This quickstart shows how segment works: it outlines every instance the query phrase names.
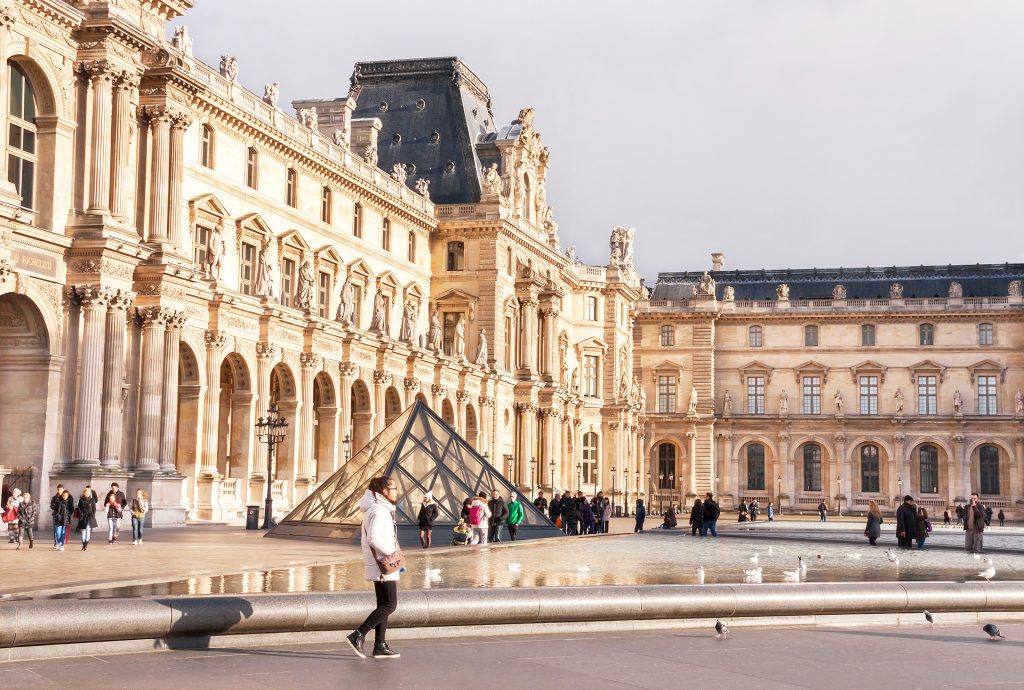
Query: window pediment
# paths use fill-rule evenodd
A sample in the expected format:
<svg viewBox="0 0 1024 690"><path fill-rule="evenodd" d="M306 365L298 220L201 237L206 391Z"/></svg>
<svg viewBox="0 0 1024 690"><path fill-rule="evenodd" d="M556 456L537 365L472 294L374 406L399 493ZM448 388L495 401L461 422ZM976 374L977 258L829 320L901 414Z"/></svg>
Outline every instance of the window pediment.
<svg viewBox="0 0 1024 690"><path fill-rule="evenodd" d="M867 360L858 364L851 368L851 374L853 382L856 383L858 379L861 375L866 375L875 374L879 376L879 382L884 384L887 367L877 362L871 360Z"/></svg>
<svg viewBox="0 0 1024 690"><path fill-rule="evenodd" d="M285 247L289 247L298 253L303 255L311 251L311 247L303 238L299 231L294 229L284 232L278 239L278 249L279 253L285 252Z"/></svg>
<svg viewBox="0 0 1024 690"><path fill-rule="evenodd" d="M608 347L604 341L596 337L591 337L576 343L575 348L578 355L585 350L590 350L599 349L603 354L607 353Z"/></svg>
<svg viewBox="0 0 1024 690"><path fill-rule="evenodd" d="M257 213L251 213L242 216L236 219L236 251L240 251L241 245L245 238L255 241L257 245L261 246L272 238L273 234L269 226L263 218Z"/></svg>
<svg viewBox="0 0 1024 690"><path fill-rule="evenodd" d="M333 272L335 277L337 276L339 269L343 264L342 258L331 245L325 245L314 252L314 258L318 270L323 270L329 267Z"/></svg>
<svg viewBox="0 0 1024 690"><path fill-rule="evenodd" d="M993 375L998 374L1000 377L1000 382L1005 382L1007 368L1001 364L990 359L986 359L967 367L970 374L970 381L974 383L978 374L987 375Z"/></svg>
<svg viewBox="0 0 1024 690"><path fill-rule="evenodd" d="M795 379L798 384L801 382L801 378L806 375L819 375L822 379L822 383L827 383L829 370L827 366L813 360L804 363L794 368Z"/></svg>
<svg viewBox="0 0 1024 690"><path fill-rule="evenodd" d="M667 372L681 377L683 371L683 367L680 363L664 360L650 367L644 366L652 372L652 382L657 383L659 374L664 376Z"/></svg>
<svg viewBox="0 0 1024 690"><path fill-rule="evenodd" d="M915 383L918 375L938 375L940 383L944 381L946 371L946 367L931 360L925 360L910 367L911 381Z"/></svg>
<svg viewBox="0 0 1024 690"><path fill-rule="evenodd" d="M774 368L759 361L753 361L737 369L739 370L741 381L745 384L748 377L762 375L765 377L766 383L770 383Z"/></svg>
<svg viewBox="0 0 1024 690"><path fill-rule="evenodd" d="M368 283L374 275L368 264L363 259L358 259L347 265L347 270L348 274L358 278L362 278L363 282Z"/></svg>

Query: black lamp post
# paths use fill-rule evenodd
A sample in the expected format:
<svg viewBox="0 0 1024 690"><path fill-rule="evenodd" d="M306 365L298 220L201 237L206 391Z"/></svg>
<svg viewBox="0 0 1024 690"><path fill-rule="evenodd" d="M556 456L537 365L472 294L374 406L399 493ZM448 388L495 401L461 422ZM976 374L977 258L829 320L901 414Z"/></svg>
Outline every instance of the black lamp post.
<svg viewBox="0 0 1024 690"><path fill-rule="evenodd" d="M578 475L578 483L577 490L581 492L582 478L582 464L578 462L576 467Z"/></svg>
<svg viewBox="0 0 1024 690"><path fill-rule="evenodd" d="M629 496L628 467L621 467L622 474L623 494L623 513L627 518L629 515Z"/></svg>
<svg viewBox="0 0 1024 690"><path fill-rule="evenodd" d="M536 482L536 458L532 458L530 463L531 467L530 485L532 494L535 494Z"/></svg>
<svg viewBox="0 0 1024 690"><path fill-rule="evenodd" d="M659 472L659 490L658 494L659 502L659 511L660 513L663 506L663 491L665 486L664 482L665 478L665 472Z"/></svg>
<svg viewBox="0 0 1024 690"><path fill-rule="evenodd" d="M616 505L617 496L616 481L617 468L614 466L611 467L612 491L612 499L613 513Z"/></svg>
<svg viewBox="0 0 1024 690"><path fill-rule="evenodd" d="M640 496L640 485L641 473L639 469L635 470L636 480L636 484L635 488L637 495L638 500Z"/></svg>
<svg viewBox="0 0 1024 690"><path fill-rule="evenodd" d="M552 497L555 490L555 466L556 464L554 460L551 460L549 464L550 469L551 481L551 485Z"/></svg>
<svg viewBox="0 0 1024 690"><path fill-rule="evenodd" d="M256 424L256 431L259 441L268 445L267 467L267 493L265 501L265 514L262 529L270 529L272 525L272 519L273 505L272 490L275 472L275 446L284 440L288 425L286 419L280 416L276 404L272 404L269 409L266 418L260 417Z"/></svg>
<svg viewBox="0 0 1024 690"><path fill-rule="evenodd" d="M347 433L342 441L343 455L344 459L344 463L347 464L350 459L351 453L351 442L350 437Z"/></svg>

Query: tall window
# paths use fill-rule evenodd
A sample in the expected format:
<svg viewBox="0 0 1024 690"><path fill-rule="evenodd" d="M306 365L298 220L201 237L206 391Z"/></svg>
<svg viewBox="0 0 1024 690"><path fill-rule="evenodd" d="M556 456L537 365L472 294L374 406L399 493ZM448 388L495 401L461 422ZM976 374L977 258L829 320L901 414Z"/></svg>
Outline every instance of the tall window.
<svg viewBox="0 0 1024 690"><path fill-rule="evenodd" d="M446 270L451 271L460 271L465 270L465 259L464 261L465 248L464 243L460 241L447 242Z"/></svg>
<svg viewBox="0 0 1024 690"><path fill-rule="evenodd" d="M752 443L747 446L747 490L760 491L765 490L765 449L763 445L758 443Z"/></svg>
<svg viewBox="0 0 1024 690"><path fill-rule="evenodd" d="M919 344L922 346L929 346L934 345L934 325L932 324L926 323L919 326Z"/></svg>
<svg viewBox="0 0 1024 690"><path fill-rule="evenodd" d="M321 219L324 223L331 224L332 222L333 210L333 197L332 190L327 186L322 186L321 209Z"/></svg>
<svg viewBox="0 0 1024 690"><path fill-rule="evenodd" d="M748 328L748 347L762 347L763 343L763 328L759 325L753 325Z"/></svg>
<svg viewBox="0 0 1024 690"><path fill-rule="evenodd" d="M204 269L207 261L207 253L209 237L209 229L200 225L196 225L193 242L194 266L200 270Z"/></svg>
<svg viewBox="0 0 1024 690"><path fill-rule="evenodd" d="M821 413L821 376L804 376L802 382L803 414L808 415L817 415Z"/></svg>
<svg viewBox="0 0 1024 690"><path fill-rule="evenodd" d="M861 346L875 346L875 326L871 324L865 324L861 326Z"/></svg>
<svg viewBox="0 0 1024 690"><path fill-rule="evenodd" d="M414 263L416 262L416 235L414 229L409 229L408 234L408 246L407 250L408 254L407 258L409 262Z"/></svg>
<svg viewBox="0 0 1024 690"><path fill-rule="evenodd" d="M513 367L514 321L513 316L505 316L505 348L504 359L506 371L511 371Z"/></svg>
<svg viewBox="0 0 1024 690"><path fill-rule="evenodd" d="M658 413L674 413L676 410L676 377L673 376L659 375L658 380Z"/></svg>
<svg viewBox="0 0 1024 690"><path fill-rule="evenodd" d="M364 286L356 283L353 283L351 287L352 291L353 317L353 325L357 328L359 328L361 323L361 316L364 290Z"/></svg>
<svg viewBox="0 0 1024 690"><path fill-rule="evenodd" d="M331 285L331 278L329 273L320 270L318 278L318 316L321 318L328 318L329 308L329 301Z"/></svg>
<svg viewBox="0 0 1024 690"><path fill-rule="evenodd" d="M861 471L861 491L865 493L875 493L879 492L879 451L877 447L873 445L865 445L861 447L860 455Z"/></svg>
<svg viewBox="0 0 1024 690"><path fill-rule="evenodd" d="M509 276L514 275L514 252L512 247L506 247L506 269Z"/></svg>
<svg viewBox="0 0 1024 690"><path fill-rule="evenodd" d="M806 325L804 328L804 336L805 346L810 347L818 346L818 327L815 325Z"/></svg>
<svg viewBox="0 0 1024 690"><path fill-rule="evenodd" d="M352 233L354 237L361 238L362 236L362 205L358 202L354 204L353 215L353 222Z"/></svg>
<svg viewBox="0 0 1024 690"><path fill-rule="evenodd" d="M977 376L978 415L997 415L997 397L996 376Z"/></svg>
<svg viewBox="0 0 1024 690"><path fill-rule="evenodd" d="M663 325L661 328L661 346L673 346L675 343L675 334L674 327L670 325Z"/></svg>
<svg viewBox="0 0 1024 690"><path fill-rule="evenodd" d="M293 294L295 282L295 260L286 258L282 260L281 269L281 304L287 307L293 306Z"/></svg>
<svg viewBox="0 0 1024 690"><path fill-rule="evenodd" d="M598 377L599 357L595 355L584 355L583 382L583 390L582 394L586 397L590 397L594 398L598 397Z"/></svg>
<svg viewBox="0 0 1024 690"><path fill-rule="evenodd" d="M999 451L997 447L989 445L984 445L979 450L979 470L980 488L979 493L983 495L998 495L1001 493L1000 488L1000 470L999 466L1000 462Z"/></svg>
<svg viewBox="0 0 1024 690"><path fill-rule="evenodd" d="M295 207L297 206L297 174L294 169L288 168L286 175L286 188L285 201L288 206Z"/></svg>
<svg viewBox="0 0 1024 690"><path fill-rule="evenodd" d="M586 484L596 484L597 480L598 458L598 435L594 432L589 432L583 435L582 482Z"/></svg>
<svg viewBox="0 0 1024 690"><path fill-rule="evenodd" d="M589 321L597 321L597 309L598 301L596 296L587 296L585 303L585 319Z"/></svg>
<svg viewBox="0 0 1024 690"><path fill-rule="evenodd" d="M981 323L978 328L978 340L980 346L992 346L994 343L994 325L991 323Z"/></svg>
<svg viewBox="0 0 1024 690"><path fill-rule="evenodd" d="M761 376L749 376L747 379L747 410L748 414L765 414L765 377Z"/></svg>
<svg viewBox="0 0 1024 690"><path fill-rule="evenodd" d="M15 63L9 63L10 86L11 90L9 104L9 133L7 150L8 178L22 197L21 207L31 210L35 208L35 179L38 160L37 144L38 132L36 125L36 104L33 90L27 77Z"/></svg>
<svg viewBox="0 0 1024 690"><path fill-rule="evenodd" d="M937 415L937 377L933 375L917 377L918 399L918 415Z"/></svg>
<svg viewBox="0 0 1024 690"><path fill-rule="evenodd" d="M821 467L821 450L819 446L815 444L808 444L803 447L803 491L814 492L821 491L822 484Z"/></svg>
<svg viewBox="0 0 1024 690"><path fill-rule="evenodd" d="M259 167L258 152L254 147L247 150L246 171L246 185L252 189L256 189L258 184L258 177Z"/></svg>
<svg viewBox="0 0 1024 690"><path fill-rule="evenodd" d="M444 312L443 317L443 350L446 355L452 356L454 353L454 345L457 325L462 318L462 312Z"/></svg>
<svg viewBox="0 0 1024 690"><path fill-rule="evenodd" d="M922 445L919 450L919 456L920 492L925 493L934 494L938 493L939 479L938 449L932 445Z"/></svg>
<svg viewBox="0 0 1024 690"><path fill-rule="evenodd" d="M255 245L245 242L241 244L240 263L239 288L243 294L249 295L253 294L254 267L257 250Z"/></svg>
<svg viewBox="0 0 1024 690"><path fill-rule="evenodd" d="M663 443L658 445L658 485L660 489L671 489L675 487L676 465L676 448L673 444L667 443Z"/></svg>
<svg viewBox="0 0 1024 690"><path fill-rule="evenodd" d="M859 380L860 406L860 415L878 415L878 376L861 376Z"/></svg>
<svg viewBox="0 0 1024 690"><path fill-rule="evenodd" d="M385 217L382 222L382 248L386 251L390 251L391 247L391 220Z"/></svg>
<svg viewBox="0 0 1024 690"><path fill-rule="evenodd" d="M203 124L201 131L201 142L200 161L201 165L209 168L213 168L213 144L214 130L210 125Z"/></svg>

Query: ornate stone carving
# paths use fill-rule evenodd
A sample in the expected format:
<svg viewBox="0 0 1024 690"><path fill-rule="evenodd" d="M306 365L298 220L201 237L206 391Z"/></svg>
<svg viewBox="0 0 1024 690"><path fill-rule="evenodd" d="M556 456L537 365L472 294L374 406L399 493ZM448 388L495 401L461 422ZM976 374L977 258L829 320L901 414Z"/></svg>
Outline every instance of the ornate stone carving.
<svg viewBox="0 0 1024 690"><path fill-rule="evenodd" d="M392 380L392 373L375 370L372 376L373 382L380 385L389 385Z"/></svg>
<svg viewBox="0 0 1024 690"><path fill-rule="evenodd" d="M300 121L303 126L314 132L318 132L318 114L315 107L309 107L311 108L299 109L298 116Z"/></svg>
<svg viewBox="0 0 1024 690"><path fill-rule="evenodd" d="M847 292L845 286L841 284L838 284L834 286L832 293L832 300L843 300L847 299Z"/></svg>
<svg viewBox="0 0 1024 690"><path fill-rule="evenodd" d="M1020 280L1014 280L1009 283L1008 288L1008 295L1012 297L1020 297L1024 292L1024 283Z"/></svg>
<svg viewBox="0 0 1024 690"><path fill-rule="evenodd" d="M948 297L952 299L961 298L963 297L963 290L962 285L958 282L954 281L950 283L948 291Z"/></svg>
<svg viewBox="0 0 1024 690"><path fill-rule="evenodd" d="M726 390L724 394L723 401L723 416L727 417L731 416L732 410L732 397L730 391Z"/></svg>
<svg viewBox="0 0 1024 690"><path fill-rule="evenodd" d="M392 166L391 177L401 185L405 185L406 183L408 172L405 164L401 163L397 163Z"/></svg>
<svg viewBox="0 0 1024 690"><path fill-rule="evenodd" d="M474 364L485 367L487 366L488 352L488 347L485 328L481 327L480 329L476 353L474 359Z"/></svg>
<svg viewBox="0 0 1024 690"><path fill-rule="evenodd" d="M307 368L314 369L320 366L322 362L322 358L318 354L311 352L302 352L300 355L300 366L303 368Z"/></svg>
<svg viewBox="0 0 1024 690"><path fill-rule="evenodd" d="M776 290L777 300L782 301L788 301L790 297L790 287L784 283L777 285Z"/></svg>
<svg viewBox="0 0 1024 690"><path fill-rule="evenodd" d="M1015 415L1018 417L1024 416L1024 391L1020 388L1018 388L1015 394Z"/></svg>
<svg viewBox="0 0 1024 690"><path fill-rule="evenodd" d="M339 372L342 377L352 377L354 378L359 376L360 370L359 366L352 362L341 362L339 365Z"/></svg>
<svg viewBox="0 0 1024 690"><path fill-rule="evenodd" d="M613 267L628 268L633 268L633 241L635 233L635 228L627 228L620 226L615 226L612 230L609 243L610 245L610 261L609 265Z"/></svg>
<svg viewBox="0 0 1024 690"><path fill-rule="evenodd" d="M339 305L335 319L345 325L351 324L354 317L354 299L352 285L351 276L347 275L341 289L340 296Z"/></svg>
<svg viewBox="0 0 1024 690"><path fill-rule="evenodd" d="M429 180L423 178L419 178L416 182L414 186L416 192L428 200L430 200L429 188L430 184Z"/></svg>
<svg viewBox="0 0 1024 690"><path fill-rule="evenodd" d="M691 386L691 390L688 407L688 415L692 416L697 414L697 410L698 404L699 399L698 392L695 386Z"/></svg>
<svg viewBox="0 0 1024 690"><path fill-rule="evenodd" d="M206 270L211 280L216 281L220 280L224 254L225 250L225 242L223 238L223 224L218 222L212 232L210 232L207 244L207 253Z"/></svg>
<svg viewBox="0 0 1024 690"><path fill-rule="evenodd" d="M263 243L260 250L256 271L254 295L266 297L269 299L274 299L276 292L276 285L274 268L270 256L271 239L267 238Z"/></svg>
<svg viewBox="0 0 1024 690"><path fill-rule="evenodd" d="M902 388L897 388L893 398L896 400L896 416L902 416L904 411L905 401L904 393L902 392Z"/></svg>
<svg viewBox="0 0 1024 690"><path fill-rule="evenodd" d="M367 145L364 150L363 155L365 161L368 165L376 167L378 163L378 153L376 143L375 141L368 144Z"/></svg>
<svg viewBox="0 0 1024 690"><path fill-rule="evenodd" d="M418 309L415 301L407 296L405 300L399 338L401 341L411 344L415 344L416 335L415 334L415 326L418 315Z"/></svg>
<svg viewBox="0 0 1024 690"><path fill-rule="evenodd" d="M416 379L407 377L403 379L403 386L406 391L418 390L420 387L420 383Z"/></svg>
<svg viewBox="0 0 1024 690"><path fill-rule="evenodd" d="M220 61L219 70L221 75L226 78L229 82L234 83L237 81L239 70L239 64L236 56L230 55L222 55Z"/></svg>
<svg viewBox="0 0 1024 690"><path fill-rule="evenodd" d="M313 309L315 284L311 264L308 260L304 261L299 271L295 296L295 303L298 308L307 311Z"/></svg>
<svg viewBox="0 0 1024 690"><path fill-rule="evenodd" d="M461 360L465 360L465 320L460 318L455 327L454 346L454 356Z"/></svg>
<svg viewBox="0 0 1024 690"><path fill-rule="evenodd" d="M471 396L468 392L460 389L456 391L456 400L460 403L464 403L468 402Z"/></svg>
<svg viewBox="0 0 1024 690"><path fill-rule="evenodd" d="M14 266L8 259L0 259L0 284L5 283L14 273Z"/></svg>
<svg viewBox="0 0 1024 690"><path fill-rule="evenodd" d="M890 294L890 299L903 299L903 287L901 283L895 282L890 285L889 296Z"/></svg>
<svg viewBox="0 0 1024 690"><path fill-rule="evenodd" d="M478 396L478 402L481 407L494 407L495 403L494 398L485 396Z"/></svg>
<svg viewBox="0 0 1024 690"><path fill-rule="evenodd" d="M272 359L278 354L278 350L277 346L269 342L261 341L256 343L255 349L257 358Z"/></svg>
<svg viewBox="0 0 1024 690"><path fill-rule="evenodd" d="M172 40L172 46L182 53L189 56L193 56L193 42L189 34L187 26L181 25L175 28L174 34Z"/></svg>
<svg viewBox="0 0 1024 690"><path fill-rule="evenodd" d="M370 330L380 333L384 333L386 325L386 301L381 287L378 285L374 298L372 319L371 320Z"/></svg>
<svg viewBox="0 0 1024 690"><path fill-rule="evenodd" d="M840 390L836 390L834 396L834 402L836 409L836 416L843 416L843 411L844 399Z"/></svg>
<svg viewBox="0 0 1024 690"><path fill-rule="evenodd" d="M515 408L519 411L523 413L534 413L538 412L538 406L531 402L519 402L515 404Z"/></svg>
<svg viewBox="0 0 1024 690"><path fill-rule="evenodd" d="M430 326L428 334L428 349L434 352L439 352L441 348L442 331L439 316L438 310L435 308L431 316Z"/></svg>
<svg viewBox="0 0 1024 690"><path fill-rule="evenodd" d="M958 416L962 415L963 401L962 395L958 389L954 392L953 401L953 405L954 415Z"/></svg>
<svg viewBox="0 0 1024 690"><path fill-rule="evenodd" d="M789 403L789 399L788 394L786 390L782 390L779 395L780 410L780 414L784 416L788 414Z"/></svg>
<svg viewBox="0 0 1024 690"><path fill-rule="evenodd" d="M500 196L502 191L502 182L500 174L498 172L498 165L494 162L491 166L483 168L483 177L484 193L487 194Z"/></svg>
<svg viewBox="0 0 1024 690"><path fill-rule="evenodd" d="M706 270L698 280L694 288L694 294L698 297L714 297L716 292L716 284L714 280Z"/></svg>
<svg viewBox="0 0 1024 690"><path fill-rule="evenodd" d="M723 289L723 300L727 302L731 302L735 300L735 290L733 286L725 286ZM644 287L645 292L647 287ZM644 298L649 298L649 295Z"/></svg>
<svg viewBox="0 0 1024 690"><path fill-rule="evenodd" d="M204 333L204 340L208 348L215 350L219 350L225 346L229 339L227 334L218 330L206 330ZM256 347L259 348L259 342Z"/></svg>
<svg viewBox="0 0 1024 690"><path fill-rule="evenodd" d="M431 393L433 397L444 397L447 391L446 387L436 384L431 384Z"/></svg>
<svg viewBox="0 0 1024 690"><path fill-rule="evenodd" d="M274 109L278 109L280 83L278 82L265 83L264 90L263 100Z"/></svg>

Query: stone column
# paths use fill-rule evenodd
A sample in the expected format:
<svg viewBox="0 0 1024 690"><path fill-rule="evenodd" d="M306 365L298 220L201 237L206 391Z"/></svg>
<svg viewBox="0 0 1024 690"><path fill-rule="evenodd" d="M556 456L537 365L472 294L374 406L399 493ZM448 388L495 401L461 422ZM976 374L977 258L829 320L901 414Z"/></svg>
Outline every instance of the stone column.
<svg viewBox="0 0 1024 690"><path fill-rule="evenodd" d="M132 310L128 316L128 344L126 356L126 375L127 396L123 405L121 464L125 466L131 466L135 464L137 453L137 436L139 405L141 365L142 334L137 310Z"/></svg>
<svg viewBox="0 0 1024 690"><path fill-rule="evenodd" d="M220 474L218 468L218 448L220 424L220 398L221 394L220 381L220 353L228 341L227 335L221 331L207 330L204 335L206 348L205 396L203 404L202 449L200 474L206 476L216 476Z"/></svg>
<svg viewBox="0 0 1024 690"><path fill-rule="evenodd" d="M697 443L696 444L697 435L696 430L690 430L686 435L688 442L689 468L688 487L687 491L688 495L696 495L696 489Z"/></svg>
<svg viewBox="0 0 1024 690"><path fill-rule="evenodd" d="M149 226L147 236L149 242L166 242L168 238L169 184L169 139L170 117L164 106L145 106L144 112L149 121L151 146L150 159L149 202Z"/></svg>
<svg viewBox="0 0 1024 690"><path fill-rule="evenodd" d="M465 437L467 433L467 411L469 394L463 390L456 390L456 431L461 435ZM477 429L479 434L480 423L478 418L477 423Z"/></svg>
<svg viewBox="0 0 1024 690"><path fill-rule="evenodd" d="M910 467L910 461L906 454L905 443L906 437L902 434L898 434L894 436L894 445L896 456L894 464L898 471L896 477L892 477L890 481L891 491L890 495L896 496L902 487L904 494L910 492L912 485L912 481ZM902 503L902 495L899 495L896 501L896 507Z"/></svg>
<svg viewBox="0 0 1024 690"><path fill-rule="evenodd" d="M537 300L527 297L521 301L520 317L522 326L521 365L521 372L525 375L531 374L536 370L535 357L536 349L535 335L537 320Z"/></svg>
<svg viewBox="0 0 1024 690"><path fill-rule="evenodd" d="M257 366L257 391L258 397L255 417L266 417L270 402L270 382L271 374L277 354L277 347L270 343L260 342L256 343ZM265 478L268 470L266 453L261 450L257 455L254 465L254 475L260 475Z"/></svg>
<svg viewBox="0 0 1024 690"><path fill-rule="evenodd" d="M341 431L338 438L339 444L343 444L347 436L349 444L349 454L346 458L343 445L341 455L341 463L347 462L358 449L351 447L354 440L352 432L352 421L351 390L353 382L358 373L358 366L349 362L344 362L339 365L340 381L340 387L338 400L340 411L340 419Z"/></svg>
<svg viewBox="0 0 1024 690"><path fill-rule="evenodd" d="M535 431L537 419L536 415L537 411L537 406L529 402L517 403L517 408L520 413L521 443L518 460L518 469L515 484L520 487L525 486L524 480L529 477L530 460L535 456ZM544 463L546 459L538 457L538 463Z"/></svg>
<svg viewBox="0 0 1024 690"><path fill-rule="evenodd" d="M79 339L81 334L81 307L78 293L74 287L64 289L64 303L67 326L64 350L65 363L62 399L63 403L63 413L61 462L69 463L74 455L75 428L75 408L77 388ZM0 79L0 98L2 98L2 88L5 82ZM5 33L0 27L0 37ZM0 8L0 18L4 11ZM0 111L6 111L1 107Z"/></svg>
<svg viewBox="0 0 1024 690"><path fill-rule="evenodd" d="M966 441L965 437L962 433L958 432L953 434L954 456L956 464L957 492L955 499L958 503L962 501L966 502L972 490L971 483L970 464L966 456Z"/></svg>
<svg viewBox="0 0 1024 690"><path fill-rule="evenodd" d="M114 83L113 100L113 120L112 143L113 175L112 173L110 207L113 215L122 220L127 220L131 214L131 191L133 183L130 142L135 121L135 114L132 105L132 96L140 81L140 76L136 71L127 70L119 73Z"/></svg>
<svg viewBox="0 0 1024 690"><path fill-rule="evenodd" d="M370 438L374 437L382 431L386 420L385 402L384 400L386 387L391 383L391 374L380 371L373 371L374 388L373 393L373 414L372 431Z"/></svg>
<svg viewBox="0 0 1024 690"><path fill-rule="evenodd" d="M738 462L734 455L732 434L728 432L721 432L718 437L722 447L722 457L721 461L722 475L720 483L720 490L730 494L734 497L738 496L739 490ZM775 477L769 477L775 491L779 490L779 483ZM782 467L781 458L776 470L781 474ZM720 501L720 496L715 498ZM777 501L781 502L777 496Z"/></svg>
<svg viewBox="0 0 1024 690"><path fill-rule="evenodd" d="M138 434L137 470L154 471L159 469L163 381L164 333L167 321L167 313L159 307L151 307L139 311L143 321L143 340L140 407Z"/></svg>
<svg viewBox="0 0 1024 690"><path fill-rule="evenodd" d="M180 312L172 312L168 316L164 339L163 382L161 412L160 469L165 472L174 472L176 467L179 377L180 343L181 331L186 317Z"/></svg>
<svg viewBox="0 0 1024 690"><path fill-rule="evenodd" d="M840 486L833 486L828 493L835 491L835 495L840 495L844 496L843 507L847 509L852 508L853 487L852 464L848 457L845 434L839 433L834 436L834 440L837 456L834 463L836 470L836 477L830 477L833 481L837 478L841 480ZM838 505L838 498L836 504Z"/></svg>
<svg viewBox="0 0 1024 690"><path fill-rule="evenodd" d="M85 287L80 292L84 321L77 404L77 418L74 453L74 463L97 468L100 464L100 444L101 436L106 314L109 303L115 295L109 288Z"/></svg>
<svg viewBox="0 0 1024 690"><path fill-rule="evenodd" d="M114 73L106 61L96 60L81 63L81 69L92 82L92 110L90 192L88 213L109 214L111 161L112 103L112 85Z"/></svg>
<svg viewBox="0 0 1024 690"><path fill-rule="evenodd" d="M1024 437L1018 436L1014 438L1014 456L1010 461L1009 465L1010 483L1010 490L1008 494L1010 502L1010 510L1016 510L1017 506L1017 502L1021 496L1020 478L1021 472L1020 463L1024 461Z"/></svg>
<svg viewBox="0 0 1024 690"><path fill-rule="evenodd" d="M184 155L183 146L184 132L189 128L192 116L177 112L172 115L170 124L169 163L168 188L168 236L169 242L179 253L183 251L181 245L184 227L183 202Z"/></svg>
<svg viewBox="0 0 1024 690"><path fill-rule="evenodd" d="M110 299L105 321L104 375L103 381L102 422L100 453L101 465L105 468L118 468L121 464L121 454L123 423L123 415L122 411L126 329L126 312L135 296L134 293L118 290Z"/></svg>
<svg viewBox="0 0 1024 690"><path fill-rule="evenodd" d="M559 311L551 306L542 310L544 319L545 339L545 347L543 353L542 373L547 379L552 380L558 369L558 346L556 328Z"/></svg>
<svg viewBox="0 0 1024 690"><path fill-rule="evenodd" d="M299 483L315 481L316 475L316 467L314 461L314 430L313 426L314 408L313 399L314 379L322 361L319 355L311 352L304 352L300 354L301 378L301 398L299 438L299 455L296 479Z"/></svg>
<svg viewBox="0 0 1024 690"><path fill-rule="evenodd" d="M790 455L790 450L789 445L790 437L788 433L783 432L778 434L779 448L779 456L782 464L783 484L783 493L790 495L789 504L785 507L790 508L796 506L796 498L797 492L796 488L794 462Z"/></svg>

